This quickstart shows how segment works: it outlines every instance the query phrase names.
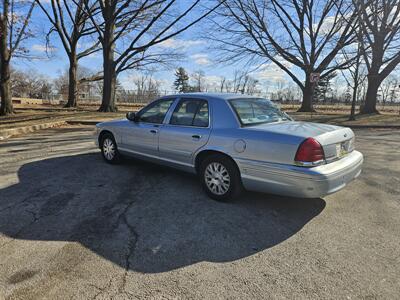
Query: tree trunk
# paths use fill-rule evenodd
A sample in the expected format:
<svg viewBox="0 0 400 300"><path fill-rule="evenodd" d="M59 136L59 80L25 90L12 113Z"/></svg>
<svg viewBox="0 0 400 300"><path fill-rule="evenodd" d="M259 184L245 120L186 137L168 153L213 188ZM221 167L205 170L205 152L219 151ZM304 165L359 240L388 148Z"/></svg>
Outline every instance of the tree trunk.
<svg viewBox="0 0 400 300"><path fill-rule="evenodd" d="M310 82L310 78L308 74L306 77L306 79L305 86L303 92L303 99L302 104L298 111L299 112L315 112L314 108L313 107L313 99L316 83L314 83Z"/></svg>
<svg viewBox="0 0 400 300"><path fill-rule="evenodd" d="M113 42L114 38L114 33L115 27L113 23L105 21L105 29L103 39L103 69L104 75L103 82L103 86L102 103L99 109L100 112L113 112L118 111L115 104L115 100L116 78L117 77L116 70L116 65L114 59L114 55L115 43ZM107 19L109 17L107 14Z"/></svg>
<svg viewBox="0 0 400 300"><path fill-rule="evenodd" d="M377 97L378 91L381 81L376 75L368 75L368 84L365 102L363 107L361 108L360 113L361 114L365 114L378 113L377 109L376 108Z"/></svg>
<svg viewBox="0 0 400 300"><path fill-rule="evenodd" d="M355 84L353 91L352 102L351 106L351 110L350 114L349 121L354 121L355 119L355 110L357 95L358 84Z"/></svg>
<svg viewBox="0 0 400 300"><path fill-rule="evenodd" d="M361 54L361 46L359 42L357 53L355 68L356 66L353 78L353 92L352 99L351 110L349 118L349 121L354 121L355 119L355 109L358 92L359 83L359 73Z"/></svg>
<svg viewBox="0 0 400 300"><path fill-rule="evenodd" d="M112 61L108 61L104 60L104 71L103 88L102 103L99 109L99 111L104 112L113 112L117 111L117 109L115 103L116 78L115 65L113 59Z"/></svg>
<svg viewBox="0 0 400 300"><path fill-rule="evenodd" d="M12 101L12 98L10 84L11 86L10 77L10 65L8 60L2 60L1 63L0 87L1 105L0 111L0 115L6 115L13 114L14 112Z"/></svg>
<svg viewBox="0 0 400 300"><path fill-rule="evenodd" d="M77 75L77 68L78 66L77 61L76 54L72 54L70 58L69 73L69 78L68 97L68 101L65 106L66 107L76 107L77 105L78 88Z"/></svg>
<svg viewBox="0 0 400 300"><path fill-rule="evenodd" d="M3 12L0 18L0 94L1 100L0 115L5 115L14 114L11 91L10 84L10 52L7 45L8 41L8 25L9 1L3 1Z"/></svg>

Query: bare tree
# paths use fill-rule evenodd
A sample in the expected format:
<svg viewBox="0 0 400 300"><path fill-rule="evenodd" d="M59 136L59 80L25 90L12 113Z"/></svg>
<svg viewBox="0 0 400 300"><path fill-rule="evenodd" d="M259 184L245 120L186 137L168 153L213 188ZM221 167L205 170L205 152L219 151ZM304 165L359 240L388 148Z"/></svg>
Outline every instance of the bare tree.
<svg viewBox="0 0 400 300"><path fill-rule="evenodd" d="M303 91L303 100L300 111L313 111L312 101L315 85L310 79L312 73L320 73L323 78L338 69L345 68L350 62L344 61L338 64L334 64L334 59L341 49L354 41L354 24L357 20L352 4L345 0L326 0L322 1L292 0L228 0L221 10L219 19L212 21L216 34L211 34L210 38L218 44L218 49L223 51L222 61L245 60L249 63L262 65L267 61L272 61L290 76L291 78ZM300 75L293 69L300 69L304 76ZM221 40L220 33L224 34L225 38Z"/></svg>
<svg viewBox="0 0 400 300"><path fill-rule="evenodd" d="M245 93L249 95L253 95L259 92L258 88L259 82L258 80L249 75L248 74L247 82L247 86L245 92Z"/></svg>
<svg viewBox="0 0 400 300"><path fill-rule="evenodd" d="M373 1L365 0L353 0L357 9L362 31L362 36L359 40L361 47L362 53L368 72L367 78L368 84L366 95L365 103L361 111L364 114L373 113L377 112L376 106L378 89L383 81L400 63L400 4L398 0L377 0Z"/></svg>
<svg viewBox="0 0 400 300"><path fill-rule="evenodd" d="M247 88L247 85L249 81L250 76L247 74L246 74L242 76L242 80L243 79L241 83L242 83L240 89L239 89L241 94L244 94Z"/></svg>
<svg viewBox="0 0 400 300"><path fill-rule="evenodd" d="M97 73L90 69L80 65L78 65L75 71L76 81L76 91L77 93L76 98L78 101L79 94L85 90L87 90L89 86L93 86L93 90L96 84L85 79L88 78L93 78L97 76ZM54 85L57 92L63 96L63 100L65 99L70 100L70 91L71 91L70 87L71 83L70 78L71 74L70 69L70 65L68 68L60 72L59 76L54 80Z"/></svg>
<svg viewBox="0 0 400 300"><path fill-rule="evenodd" d="M225 90L223 89L226 88L226 77L224 76L223 75L220 79L220 85L219 83L220 87L220 91L221 93Z"/></svg>
<svg viewBox="0 0 400 300"><path fill-rule="evenodd" d="M136 94L138 101L144 103L149 102L155 98L160 94L159 88L160 84L156 79L154 79L151 73L147 74L143 74L139 76L134 79L134 84L136 88Z"/></svg>
<svg viewBox="0 0 400 300"><path fill-rule="evenodd" d="M388 100L393 101L395 95L395 91L398 85L398 81L395 75L391 74L382 82L379 88L379 93L380 91L381 99L384 106L388 101Z"/></svg>
<svg viewBox="0 0 400 300"><path fill-rule="evenodd" d="M391 82L390 98L390 102L393 103L395 101L398 94L398 90L400 86L399 85L399 78L397 76L393 75L393 80Z"/></svg>
<svg viewBox="0 0 400 300"><path fill-rule="evenodd" d="M282 101L283 99L283 95L286 84L286 81L282 80L278 80L276 83L277 92L276 90L276 92L277 100Z"/></svg>
<svg viewBox="0 0 400 300"><path fill-rule="evenodd" d="M232 82L233 88L233 92L236 93L242 93L242 89L243 91L246 87L246 79L245 79L248 74L246 71L235 70L234 72L234 76Z"/></svg>
<svg viewBox="0 0 400 300"><path fill-rule="evenodd" d="M225 90L227 93L231 93L233 88L233 84L232 80L226 80L225 83Z"/></svg>
<svg viewBox="0 0 400 300"><path fill-rule="evenodd" d="M346 71L351 76L347 76L345 72L341 70L343 76L348 85L352 90L352 96L351 109L349 118L349 122L355 120L355 116L356 102L358 97L359 99L360 91L359 86L365 81L366 77L363 66L361 58L361 46L359 42L357 46L357 51L356 58ZM349 55L345 47L342 51L343 58L348 60Z"/></svg>
<svg viewBox="0 0 400 300"><path fill-rule="evenodd" d="M182 11L178 13L177 0L106 0L102 1L90 0L85 5L85 9L96 29L103 49L103 68L104 72L103 87L103 96L100 111L115 111L115 85L118 74L130 69L139 69L155 63L162 64L177 59L170 53L163 52L155 46L183 32L207 16L224 1L194 18L189 19L189 15L199 6L201 0L189 1L189 5L185 5ZM99 13L92 13L96 7L99 9Z"/></svg>
<svg viewBox="0 0 400 300"><path fill-rule="evenodd" d="M28 29L28 26L35 4L34 2L13 0L3 0L0 7L1 10L0 15L0 90L1 102L0 115L12 114L13 112L10 76L10 63L13 56L19 55L26 56L28 50L21 48L21 43L30 36Z"/></svg>
<svg viewBox="0 0 400 300"><path fill-rule="evenodd" d="M55 32L59 37L69 60L69 69L68 100L65 107L74 107L77 105L78 85L77 72L79 59L94 53L99 50L99 41L94 41L88 38L96 32L94 27L88 21L88 16L83 8L87 0L78 0L77 2L64 0L51 0L49 4L47 0L36 0L36 1L52 25L47 36L48 44L51 34ZM96 13L93 10L92 14Z"/></svg>
<svg viewBox="0 0 400 300"><path fill-rule="evenodd" d="M44 75L40 74L34 70L30 70L24 71L19 70L11 69L11 88L13 92L13 96L18 97L27 97L31 98L44 99L49 97L52 88L50 83L48 79Z"/></svg>
<svg viewBox="0 0 400 300"><path fill-rule="evenodd" d="M199 70L194 73L191 76L193 83L194 81L193 90L197 92L201 92L205 91L205 75L204 71L200 70Z"/></svg>

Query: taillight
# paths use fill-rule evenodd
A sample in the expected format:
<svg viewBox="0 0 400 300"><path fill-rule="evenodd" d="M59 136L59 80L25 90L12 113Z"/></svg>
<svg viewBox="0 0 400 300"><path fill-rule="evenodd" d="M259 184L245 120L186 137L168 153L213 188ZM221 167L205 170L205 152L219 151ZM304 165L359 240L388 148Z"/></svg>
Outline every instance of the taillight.
<svg viewBox="0 0 400 300"><path fill-rule="evenodd" d="M325 161L325 157L323 149L319 142L312 138L308 138L300 144L295 157L295 161L296 165L303 166L314 166L323 164Z"/></svg>

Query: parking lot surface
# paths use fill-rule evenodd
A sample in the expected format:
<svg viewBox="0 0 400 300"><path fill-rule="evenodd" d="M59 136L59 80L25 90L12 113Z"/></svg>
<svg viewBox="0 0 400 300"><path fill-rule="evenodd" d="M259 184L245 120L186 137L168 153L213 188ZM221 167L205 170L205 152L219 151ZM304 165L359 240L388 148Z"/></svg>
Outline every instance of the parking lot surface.
<svg viewBox="0 0 400 300"><path fill-rule="evenodd" d="M92 127L66 127L46 130L0 142L0 299L218 299L295 298L398 299L400 289L400 132L391 130L356 130L356 147L366 156L363 174L342 191L321 199L294 199L264 194L246 193L235 203L219 203L206 198L195 176L131 159L120 165L109 165L103 161L92 140Z"/></svg>

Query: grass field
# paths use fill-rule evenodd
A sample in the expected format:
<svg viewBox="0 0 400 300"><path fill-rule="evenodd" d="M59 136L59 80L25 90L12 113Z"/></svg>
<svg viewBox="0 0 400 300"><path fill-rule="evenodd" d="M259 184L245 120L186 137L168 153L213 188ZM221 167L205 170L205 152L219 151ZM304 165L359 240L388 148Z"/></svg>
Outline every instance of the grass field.
<svg viewBox="0 0 400 300"><path fill-rule="evenodd" d="M96 111L97 106L85 106L72 109L59 106L39 105L28 105L26 106L16 105L15 109L16 113L10 116L0 117L0 130L10 128L14 128L61 120L102 121L120 118L124 117L127 111L137 111L145 104L138 104L130 105L121 103L118 107L119 111L114 113L101 113ZM299 108L299 105L284 104L279 106L296 120L317 122L334 124L347 126L356 125L400 125L400 106L391 106L379 107L381 113L370 115L356 115L356 121L348 121L350 107L345 105L316 105L317 112L313 113L299 113L295 111Z"/></svg>

